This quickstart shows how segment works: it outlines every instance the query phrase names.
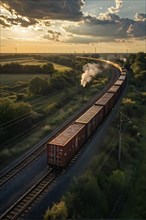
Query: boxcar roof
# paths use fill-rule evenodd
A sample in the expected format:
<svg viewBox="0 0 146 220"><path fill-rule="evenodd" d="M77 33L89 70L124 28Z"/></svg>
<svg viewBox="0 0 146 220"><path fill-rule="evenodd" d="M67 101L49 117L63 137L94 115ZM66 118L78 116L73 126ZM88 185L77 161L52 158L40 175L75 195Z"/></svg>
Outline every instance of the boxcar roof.
<svg viewBox="0 0 146 220"><path fill-rule="evenodd" d="M114 85L107 91L113 93L117 92L120 87L121 86L115 85Z"/></svg>
<svg viewBox="0 0 146 220"><path fill-rule="evenodd" d="M80 124L72 124L62 132L59 135L49 142L47 143L50 144L60 146L65 146L71 139L75 137L78 132L82 130L85 126L86 125Z"/></svg>
<svg viewBox="0 0 146 220"><path fill-rule="evenodd" d="M99 105L104 105L115 95L112 93L106 93L94 104Z"/></svg>
<svg viewBox="0 0 146 220"><path fill-rule="evenodd" d="M77 123L85 123L86 124L90 122L95 115L97 115L97 113L104 107L100 106L92 106L91 108L84 113L81 117L76 120Z"/></svg>
<svg viewBox="0 0 146 220"><path fill-rule="evenodd" d="M124 69L121 73L121 75L126 75L126 71Z"/></svg>
<svg viewBox="0 0 146 220"><path fill-rule="evenodd" d="M119 78L119 80L125 80L126 76L125 75L121 75Z"/></svg>
<svg viewBox="0 0 146 220"><path fill-rule="evenodd" d="M117 80L114 85L122 85L123 83L123 81L121 80Z"/></svg>

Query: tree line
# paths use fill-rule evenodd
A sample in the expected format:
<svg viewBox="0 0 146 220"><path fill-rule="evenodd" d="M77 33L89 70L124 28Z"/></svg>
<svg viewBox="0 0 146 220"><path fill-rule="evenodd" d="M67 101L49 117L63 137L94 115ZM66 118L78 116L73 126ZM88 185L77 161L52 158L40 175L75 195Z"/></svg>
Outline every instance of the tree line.
<svg viewBox="0 0 146 220"><path fill-rule="evenodd" d="M46 74L51 75L56 72L56 71L53 64L48 62L48 63L42 66L36 65L21 65L20 63L16 62L11 62L13 63L9 63L4 65L0 65L0 73L3 74Z"/></svg>

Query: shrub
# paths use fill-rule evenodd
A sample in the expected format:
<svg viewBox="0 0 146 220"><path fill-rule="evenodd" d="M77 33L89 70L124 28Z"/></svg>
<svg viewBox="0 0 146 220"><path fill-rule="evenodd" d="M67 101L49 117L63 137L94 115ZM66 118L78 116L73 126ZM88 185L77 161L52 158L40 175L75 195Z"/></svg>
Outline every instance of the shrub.
<svg viewBox="0 0 146 220"><path fill-rule="evenodd" d="M47 210L44 216L44 219L47 220L51 219L56 220L54 219L58 220L58 219L62 220L67 218L67 209L64 201L59 202L61 203L55 204L54 205L51 209L49 209Z"/></svg>
<svg viewBox="0 0 146 220"><path fill-rule="evenodd" d="M34 95L40 95L38 94L43 95L47 95L49 91L50 87L48 82L46 82L48 81L39 77L36 77L32 79L29 86L29 93L30 93Z"/></svg>

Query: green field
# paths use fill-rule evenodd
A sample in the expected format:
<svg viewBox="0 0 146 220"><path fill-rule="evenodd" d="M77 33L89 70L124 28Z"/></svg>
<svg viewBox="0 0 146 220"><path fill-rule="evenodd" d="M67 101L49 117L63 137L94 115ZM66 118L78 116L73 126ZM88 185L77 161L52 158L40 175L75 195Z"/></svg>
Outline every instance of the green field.
<svg viewBox="0 0 146 220"><path fill-rule="evenodd" d="M35 74L20 74L22 75L16 74L0 74L0 81L1 85L8 84L14 84L14 83L22 81L22 82L26 81L24 82L28 82L33 78L37 76L40 76L45 78L49 78L49 75L41 74L33 75Z"/></svg>
<svg viewBox="0 0 146 220"><path fill-rule="evenodd" d="M4 60L2 61L1 59L0 63L2 66L8 64L12 63L13 62L17 62L21 64L28 62L33 62L34 60L31 56L28 60L28 58L22 59L14 59Z"/></svg>

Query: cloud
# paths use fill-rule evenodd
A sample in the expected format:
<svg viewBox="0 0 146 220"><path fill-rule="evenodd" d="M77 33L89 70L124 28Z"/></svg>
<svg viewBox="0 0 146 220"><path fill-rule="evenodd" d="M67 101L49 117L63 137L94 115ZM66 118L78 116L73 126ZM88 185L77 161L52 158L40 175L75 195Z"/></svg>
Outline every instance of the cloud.
<svg viewBox="0 0 146 220"><path fill-rule="evenodd" d="M0 18L0 24L1 24L3 28L8 27L12 26L11 25L7 23L4 19Z"/></svg>
<svg viewBox="0 0 146 220"><path fill-rule="evenodd" d="M84 35L98 37L112 37L113 39L119 37L124 37L126 34L126 32L131 22L129 19L122 19L117 22L118 21L113 21L107 20L105 21L94 18L90 19L89 18L83 22L85 23L78 24L78 26L69 26L65 28L66 30L67 31L73 34Z"/></svg>
<svg viewBox="0 0 146 220"><path fill-rule="evenodd" d="M59 32L51 30L48 30L48 34L44 35L43 38L49 40L57 42L62 40L59 38L63 35Z"/></svg>
<svg viewBox="0 0 146 220"><path fill-rule="evenodd" d="M37 23L39 23L33 19L29 19L23 18L19 16L15 18L10 17L3 15L1 15L1 19L3 23L3 27L11 27L13 25L19 25L23 27L27 27L31 25L33 25Z"/></svg>
<svg viewBox="0 0 146 220"><path fill-rule="evenodd" d="M146 20L142 21L134 21L132 25L131 26L131 31L130 29L131 33L130 31L131 36L136 38L143 39L146 35Z"/></svg>
<svg viewBox="0 0 146 220"><path fill-rule="evenodd" d="M76 36L73 35L69 35L67 39L64 40L65 43L71 43L80 44L84 44L97 43L98 42L97 38L88 36L80 36L74 35Z"/></svg>
<svg viewBox="0 0 146 220"><path fill-rule="evenodd" d="M6 0L1 0L1 3L3 7L9 10L12 14L19 15L23 17L26 17L35 20L40 19L46 20L44 19L67 20L76 21L81 19L83 15L81 9L84 4L84 0L12 0L14 1Z"/></svg>
<svg viewBox="0 0 146 220"><path fill-rule="evenodd" d="M51 26L51 22L47 21L44 22L45 26Z"/></svg>
<svg viewBox="0 0 146 220"><path fill-rule="evenodd" d="M115 15L119 12L123 5L123 1L121 0L115 0L115 5L116 3L115 7L111 6L113 7L108 8L106 12L102 13L101 12L99 16L98 19L103 20L112 20L113 18L113 14L115 14Z"/></svg>
<svg viewBox="0 0 146 220"><path fill-rule="evenodd" d="M137 21L146 21L146 14L140 13L136 13L135 18Z"/></svg>
<svg viewBox="0 0 146 220"><path fill-rule="evenodd" d="M141 39L145 36L145 21L137 21L127 18L120 18L119 16L115 16L115 19L109 20L101 20L95 17L89 16L84 17L84 21L80 22L77 26L70 26L72 25L65 27L66 31L72 34L72 37L69 38L68 41L71 42L81 42L82 37L84 42L86 42L85 41L89 43L96 42L101 42L116 41L119 39L124 39L126 40L132 37L138 38ZM88 38L85 40L83 39Z"/></svg>

